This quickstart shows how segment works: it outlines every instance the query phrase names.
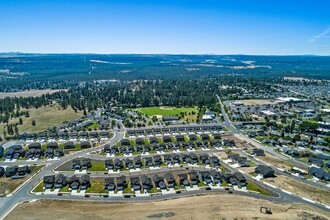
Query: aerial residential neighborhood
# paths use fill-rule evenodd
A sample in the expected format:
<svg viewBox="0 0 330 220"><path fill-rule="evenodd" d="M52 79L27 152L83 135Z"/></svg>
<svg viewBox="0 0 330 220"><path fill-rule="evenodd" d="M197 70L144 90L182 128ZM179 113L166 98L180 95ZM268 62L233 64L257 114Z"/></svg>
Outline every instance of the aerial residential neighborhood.
<svg viewBox="0 0 330 220"><path fill-rule="evenodd" d="M101 219L166 219L170 220L201 219L275 219L330 220L330 5L327 0L305 1L273 1L239 0L235 1L193 0L141 1L38 0L28 1L13 0L0 2L0 220Z"/></svg>

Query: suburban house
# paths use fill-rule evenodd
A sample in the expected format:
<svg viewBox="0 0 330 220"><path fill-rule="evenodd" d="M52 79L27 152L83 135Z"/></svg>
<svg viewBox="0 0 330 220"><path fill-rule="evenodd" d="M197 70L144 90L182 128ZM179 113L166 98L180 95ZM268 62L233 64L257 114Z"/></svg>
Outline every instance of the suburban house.
<svg viewBox="0 0 330 220"><path fill-rule="evenodd" d="M189 134L189 136L188 136L190 141L195 141L197 138L198 137L194 134Z"/></svg>
<svg viewBox="0 0 330 220"><path fill-rule="evenodd" d="M159 176L156 174L153 178L155 184L157 188L162 189L166 189L166 185L164 181L164 178Z"/></svg>
<svg viewBox="0 0 330 220"><path fill-rule="evenodd" d="M90 176L88 175L84 175L80 177L80 188L81 190L85 190L89 188L91 185L90 180Z"/></svg>
<svg viewBox="0 0 330 220"><path fill-rule="evenodd" d="M255 173L260 174L263 178L274 177L275 177L275 172L270 166L262 165L258 165L255 169Z"/></svg>
<svg viewBox="0 0 330 220"><path fill-rule="evenodd" d="M137 168L141 168L142 166L141 156L136 156L138 157L134 157L134 167Z"/></svg>
<svg viewBox="0 0 330 220"><path fill-rule="evenodd" d="M61 148L56 148L55 151L55 157L59 157L64 156L64 150Z"/></svg>
<svg viewBox="0 0 330 220"><path fill-rule="evenodd" d="M168 172L168 173L165 174L164 177L166 181L168 188L174 188L175 184L175 180L173 174Z"/></svg>
<svg viewBox="0 0 330 220"><path fill-rule="evenodd" d="M134 191L137 191L141 190L141 186L140 182L139 177L132 177L131 179L130 177L131 187L132 187Z"/></svg>
<svg viewBox="0 0 330 220"><path fill-rule="evenodd" d="M104 189L108 190L109 191L114 191L115 189L115 185L114 178L112 177L108 178L105 179Z"/></svg>
<svg viewBox="0 0 330 220"><path fill-rule="evenodd" d="M213 135L214 139L221 139L221 135L218 133L214 133Z"/></svg>
<svg viewBox="0 0 330 220"><path fill-rule="evenodd" d="M205 154L201 155L200 154L200 159L201 163L206 165L210 165L210 161L208 156Z"/></svg>
<svg viewBox="0 0 330 220"><path fill-rule="evenodd" d="M200 136L202 140L209 140L210 138L208 134L201 134Z"/></svg>
<svg viewBox="0 0 330 220"><path fill-rule="evenodd" d="M78 190L80 185L80 181L79 179L76 175L72 175L74 176L69 177L68 182L69 188L71 188L73 190Z"/></svg>
<svg viewBox="0 0 330 220"><path fill-rule="evenodd" d="M181 174L178 174L178 178L180 185L189 186L190 184L189 180L188 179L188 175L185 173Z"/></svg>
<svg viewBox="0 0 330 220"><path fill-rule="evenodd" d="M164 143L171 142L171 137L169 136L163 136L163 138L162 138Z"/></svg>
<svg viewBox="0 0 330 220"><path fill-rule="evenodd" d="M123 189L127 187L126 179L127 178L123 175L117 178L117 189L118 191L122 191Z"/></svg>
<svg viewBox="0 0 330 220"><path fill-rule="evenodd" d="M6 166L5 176L7 177L11 177L16 176L16 175L18 171L18 166L8 166L7 168Z"/></svg>
<svg viewBox="0 0 330 220"><path fill-rule="evenodd" d="M197 154L191 153L190 152L189 156L191 160L192 165L193 164L197 164L198 163L198 159L196 155Z"/></svg>
<svg viewBox="0 0 330 220"><path fill-rule="evenodd" d="M176 135L175 137L178 142L183 141L184 141L184 135Z"/></svg>
<svg viewBox="0 0 330 220"><path fill-rule="evenodd" d="M122 161L123 160L121 160L117 158L115 158L114 161L114 170L118 171L124 168Z"/></svg>
<svg viewBox="0 0 330 220"><path fill-rule="evenodd" d="M70 141L69 141L65 143L64 144L64 149L74 149L75 147L75 146L74 142Z"/></svg>
<svg viewBox="0 0 330 220"><path fill-rule="evenodd" d="M43 185L45 189L50 189L54 188L55 176L56 175L47 175L49 176L44 176L43 181Z"/></svg>
<svg viewBox="0 0 330 220"><path fill-rule="evenodd" d="M30 173L30 170L28 166L26 165L22 166L19 166L17 170L17 175L20 176L24 176Z"/></svg>
<svg viewBox="0 0 330 220"><path fill-rule="evenodd" d="M80 147L83 149L87 148L91 148L91 143L88 141L83 141L80 143Z"/></svg>
<svg viewBox="0 0 330 220"><path fill-rule="evenodd" d="M212 181L212 177L210 172L208 171L202 171L201 173L200 171L200 176L203 182L207 183L205 184L210 184Z"/></svg>
<svg viewBox="0 0 330 220"><path fill-rule="evenodd" d="M156 166L160 166L162 163L162 159L160 155L156 155L152 158L154 158L154 165Z"/></svg>
<svg viewBox="0 0 330 220"><path fill-rule="evenodd" d="M324 175L324 170L322 168L313 166L311 168L310 166L308 173L311 175L316 177L320 179L323 179Z"/></svg>
<svg viewBox="0 0 330 220"><path fill-rule="evenodd" d="M235 172L233 175L236 180L238 181L239 185L243 187L247 185L245 177L239 172Z"/></svg>
<svg viewBox="0 0 330 220"><path fill-rule="evenodd" d="M162 119L164 122L169 122L176 121L180 120L179 117L175 116L163 116Z"/></svg>
<svg viewBox="0 0 330 220"><path fill-rule="evenodd" d="M148 191L152 189L153 187L151 180L152 179L146 176L147 175L142 175L141 177L141 181L143 189Z"/></svg>
<svg viewBox="0 0 330 220"><path fill-rule="evenodd" d="M92 167L91 160L92 159L87 158L83 158L81 161L81 168L82 170L86 170Z"/></svg>
<svg viewBox="0 0 330 220"><path fill-rule="evenodd" d="M114 168L114 164L112 159L109 159L105 160L105 166L107 170L113 170Z"/></svg>
<svg viewBox="0 0 330 220"><path fill-rule="evenodd" d="M75 170L80 170L81 168L81 163L80 159L76 159L72 160L72 169Z"/></svg>
<svg viewBox="0 0 330 220"><path fill-rule="evenodd" d="M221 178L221 173L220 172L215 170L211 170L210 173L213 178L213 182L216 184L219 184L220 183L222 179Z"/></svg>
<svg viewBox="0 0 330 220"><path fill-rule="evenodd" d="M46 145L48 150L49 149L54 149L58 148L58 143L54 141L50 142L49 141Z"/></svg>
<svg viewBox="0 0 330 220"><path fill-rule="evenodd" d="M211 159L213 166L219 166L220 165L220 161L218 157L214 156L212 156Z"/></svg>
<svg viewBox="0 0 330 220"><path fill-rule="evenodd" d="M55 178L55 180L54 187L57 188L61 188L66 186L67 184L67 177L62 174L58 174Z"/></svg>
<svg viewBox="0 0 330 220"><path fill-rule="evenodd" d="M192 185L197 185L198 183L198 175L196 171L191 171L189 174L189 179Z"/></svg>
<svg viewBox="0 0 330 220"><path fill-rule="evenodd" d="M125 161L125 165L126 169L134 169L133 160L129 158L126 158Z"/></svg>
<svg viewBox="0 0 330 220"><path fill-rule="evenodd" d="M152 158L153 157L146 157L144 158L145 162L145 166L147 167L151 167L155 165L154 164Z"/></svg>
<svg viewBox="0 0 330 220"><path fill-rule="evenodd" d="M159 142L157 141L159 140L155 137L150 137L149 140L151 144Z"/></svg>
<svg viewBox="0 0 330 220"><path fill-rule="evenodd" d="M122 139L121 142L122 147L123 146L127 145L125 146L130 145L130 141L127 139Z"/></svg>
<svg viewBox="0 0 330 220"><path fill-rule="evenodd" d="M227 157L230 159L235 162L241 167L248 167L250 166L249 162L246 157L242 157L238 154L231 154Z"/></svg>
<svg viewBox="0 0 330 220"><path fill-rule="evenodd" d="M253 149L253 150L252 154L258 156L265 156L265 154L264 150L257 148Z"/></svg>

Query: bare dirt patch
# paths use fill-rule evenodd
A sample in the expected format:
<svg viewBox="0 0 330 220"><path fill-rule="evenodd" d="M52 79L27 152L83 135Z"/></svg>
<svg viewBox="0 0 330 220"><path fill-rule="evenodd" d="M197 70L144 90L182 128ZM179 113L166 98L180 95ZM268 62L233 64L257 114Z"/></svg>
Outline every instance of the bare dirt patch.
<svg viewBox="0 0 330 220"><path fill-rule="evenodd" d="M238 101L243 103L245 105L262 105L275 104L275 102L268 99L249 99L247 100L238 100Z"/></svg>
<svg viewBox="0 0 330 220"><path fill-rule="evenodd" d="M134 203L130 202L124 203L113 203L65 201L44 200L31 203L23 203L16 207L5 219L40 219L44 220L51 219L122 219L154 219L158 217L162 219L180 220L185 219L305 219L309 216L315 217L317 216L326 219L328 213L306 205L298 204L280 204L268 201L237 195L218 194L212 195L199 196L153 202L140 202ZM272 209L273 215L268 215L262 214L259 210L262 205Z"/></svg>
<svg viewBox="0 0 330 220"><path fill-rule="evenodd" d="M303 167L298 166L295 164L293 164L289 162L278 158L273 156L270 154L266 152L265 151L265 156L257 156L256 158L260 159L262 161L270 164L278 168L282 168L286 170L292 169L290 168L292 167L297 167L306 171L308 171Z"/></svg>
<svg viewBox="0 0 330 220"><path fill-rule="evenodd" d="M325 204L330 205L330 191L316 187L313 186L282 175L277 175L277 177L264 179L264 181L281 188L299 195Z"/></svg>
<svg viewBox="0 0 330 220"><path fill-rule="evenodd" d="M45 94L52 94L59 91L67 91L65 90L60 90L56 89L58 90L33 90L17 92L7 93L0 93L0 99L2 99L6 97L34 97L41 96Z"/></svg>
<svg viewBox="0 0 330 220"><path fill-rule="evenodd" d="M17 187L24 183L27 179L28 178L17 179L13 179L2 177L4 178L0 178L0 195L7 195L14 191Z"/></svg>

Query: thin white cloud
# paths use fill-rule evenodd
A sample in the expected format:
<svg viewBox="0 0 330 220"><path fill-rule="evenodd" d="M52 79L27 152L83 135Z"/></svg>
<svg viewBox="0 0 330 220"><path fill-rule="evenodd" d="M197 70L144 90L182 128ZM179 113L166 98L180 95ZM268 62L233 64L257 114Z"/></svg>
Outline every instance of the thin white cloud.
<svg viewBox="0 0 330 220"><path fill-rule="evenodd" d="M314 42L319 39L324 38L329 38L330 36L330 27L329 27L326 29L321 33L317 35L316 35L309 39L309 42Z"/></svg>

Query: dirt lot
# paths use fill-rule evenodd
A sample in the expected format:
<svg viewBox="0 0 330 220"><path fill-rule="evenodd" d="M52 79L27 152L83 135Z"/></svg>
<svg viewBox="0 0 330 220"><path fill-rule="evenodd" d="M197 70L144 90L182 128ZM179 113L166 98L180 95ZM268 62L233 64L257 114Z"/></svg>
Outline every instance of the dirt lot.
<svg viewBox="0 0 330 220"><path fill-rule="evenodd" d="M235 144L236 149L237 148L241 148L248 147L250 146L246 143L247 142L241 139L235 134L233 135L223 135L223 139L230 140L234 140Z"/></svg>
<svg viewBox="0 0 330 220"><path fill-rule="evenodd" d="M265 156L259 156L255 158L257 158L264 162L266 162L270 164L279 168L282 168L288 170L292 168L290 167L297 167L306 171L307 170L303 167L298 166L287 161L279 159L280 158L275 157L270 154L265 152Z"/></svg>
<svg viewBox="0 0 330 220"><path fill-rule="evenodd" d="M305 205L297 204L279 204L271 202L243 196L223 194L208 195L154 202L124 203L108 203L86 202L62 201L51 201L47 200L21 204L13 210L11 214L7 216L6 220L15 219L40 219L44 220L51 219L145 219L202 219L294 219L311 219L316 216L323 217L317 219L327 219L328 214L322 211ZM271 208L273 213L272 215L261 214L259 210L262 205Z"/></svg>
<svg viewBox="0 0 330 220"><path fill-rule="evenodd" d="M25 182L27 178L17 179L13 179L2 177L4 178L0 178L0 195L6 195L10 193L16 189L19 186Z"/></svg>
<svg viewBox="0 0 330 220"><path fill-rule="evenodd" d="M260 99L251 99L247 100L238 100L238 101L243 103L245 105L261 105L274 104L276 103L272 101L267 99L264 100Z"/></svg>
<svg viewBox="0 0 330 220"><path fill-rule="evenodd" d="M277 175L277 177L264 179L264 181L271 183L271 184L304 197L320 202L324 204L330 205L330 191L328 190L321 189L304 183L282 175Z"/></svg>
<svg viewBox="0 0 330 220"><path fill-rule="evenodd" d="M41 96L45 94L52 94L59 91L65 91L63 90L31 90L29 91L25 91L9 93L0 93L0 99L7 97L34 97Z"/></svg>

